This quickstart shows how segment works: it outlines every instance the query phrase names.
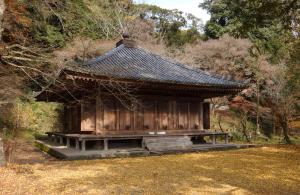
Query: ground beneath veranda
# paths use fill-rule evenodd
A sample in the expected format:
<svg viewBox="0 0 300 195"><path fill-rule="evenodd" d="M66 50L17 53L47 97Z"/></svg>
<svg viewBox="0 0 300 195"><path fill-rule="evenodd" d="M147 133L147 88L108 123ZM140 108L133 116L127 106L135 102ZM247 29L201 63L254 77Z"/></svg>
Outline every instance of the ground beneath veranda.
<svg viewBox="0 0 300 195"><path fill-rule="evenodd" d="M15 164L5 168L0 168L0 194L80 194L194 194L300 194L300 146L269 146L256 148L226 151L157 156L129 158L124 158L97 160L60 161L40 152L29 143L25 142L19 142L17 146L18 149L15 154Z"/></svg>

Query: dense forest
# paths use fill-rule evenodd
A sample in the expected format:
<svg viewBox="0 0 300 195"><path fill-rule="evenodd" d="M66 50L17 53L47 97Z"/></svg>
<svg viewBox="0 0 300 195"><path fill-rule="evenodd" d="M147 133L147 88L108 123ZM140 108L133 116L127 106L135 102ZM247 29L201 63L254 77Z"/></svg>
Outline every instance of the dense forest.
<svg viewBox="0 0 300 195"><path fill-rule="evenodd" d="M55 84L55 76L61 68L73 61L81 62L103 54L114 47L115 42L121 38L122 33L126 32L145 48L155 53L178 60L191 66L229 79L244 80L249 84L249 88L245 90L236 97L227 97L211 99L213 124L212 128L230 132L233 139L251 142L259 139L268 140L275 136L279 137L278 142L292 143L291 134L296 134L299 127L300 90L300 2L296 0L282 0L265 1L261 0L245 1L215 0L206 0L198 4L212 16L206 24L193 15L176 10L168 10L153 5L141 4L135 4L130 0L5 0L1 8L0 93L0 127L4 136L13 138L18 131L29 130L36 134L61 128L58 119L61 113L61 105L35 102L35 92L40 91L50 84Z"/></svg>

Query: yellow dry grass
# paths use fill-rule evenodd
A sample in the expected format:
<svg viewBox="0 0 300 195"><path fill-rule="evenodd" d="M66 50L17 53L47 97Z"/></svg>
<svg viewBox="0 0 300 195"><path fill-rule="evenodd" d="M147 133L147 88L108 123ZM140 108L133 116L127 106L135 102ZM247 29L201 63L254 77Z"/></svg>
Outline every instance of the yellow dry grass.
<svg viewBox="0 0 300 195"><path fill-rule="evenodd" d="M0 169L0 194L77 194L189 194L300 194L300 146L270 146L266 147L239 150L184 154L146 157L93 160L67 161L52 161L43 163L16 165Z"/></svg>

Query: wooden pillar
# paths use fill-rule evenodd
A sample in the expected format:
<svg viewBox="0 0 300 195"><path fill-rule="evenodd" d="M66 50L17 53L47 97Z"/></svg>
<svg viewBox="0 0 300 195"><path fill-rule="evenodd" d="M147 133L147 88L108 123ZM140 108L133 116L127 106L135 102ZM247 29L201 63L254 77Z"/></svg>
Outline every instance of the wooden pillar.
<svg viewBox="0 0 300 195"><path fill-rule="evenodd" d="M203 109L203 128L206 129L210 129L210 103L208 102L204 102L202 103Z"/></svg>
<svg viewBox="0 0 300 195"><path fill-rule="evenodd" d="M199 125L200 130L203 130L203 106L202 101L199 105L200 118Z"/></svg>
<svg viewBox="0 0 300 195"><path fill-rule="evenodd" d="M66 139L67 144L66 142L66 144L69 149L70 146L70 138L68 136Z"/></svg>
<svg viewBox="0 0 300 195"><path fill-rule="evenodd" d="M116 113L116 129L117 131L120 130L120 108L119 104L115 103Z"/></svg>
<svg viewBox="0 0 300 195"><path fill-rule="evenodd" d="M67 119L68 117L67 118L68 114L67 116L68 112L67 107L64 103L63 108L63 131L66 132L68 131L68 121Z"/></svg>
<svg viewBox="0 0 300 195"><path fill-rule="evenodd" d="M68 106L67 109L68 109L67 116L68 129L67 130L68 132L72 132L73 131L72 127L73 129L72 118L72 110L70 106Z"/></svg>
<svg viewBox="0 0 300 195"><path fill-rule="evenodd" d="M96 134L101 134L101 132L103 128L103 113L102 100L100 96L97 96L96 101Z"/></svg>
<svg viewBox="0 0 300 195"><path fill-rule="evenodd" d="M59 136L59 143L62 144L63 144L63 137L61 136Z"/></svg>
<svg viewBox="0 0 300 195"><path fill-rule="evenodd" d="M188 128L190 131L191 127L191 123L190 125L191 120L190 109L190 102L188 102L187 105L188 108L187 109L188 114L187 112L187 118Z"/></svg>
<svg viewBox="0 0 300 195"><path fill-rule="evenodd" d="M225 144L228 144L228 134L225 134Z"/></svg>
<svg viewBox="0 0 300 195"><path fill-rule="evenodd" d="M159 129L159 118L158 107L158 103L155 99L155 107L154 105L155 109L155 130L158 131Z"/></svg>
<svg viewBox="0 0 300 195"><path fill-rule="evenodd" d="M212 144L215 145L216 143L216 135L214 133L212 136Z"/></svg>
<svg viewBox="0 0 300 195"><path fill-rule="evenodd" d="M146 145L143 137L142 142L142 149L146 149Z"/></svg>
<svg viewBox="0 0 300 195"><path fill-rule="evenodd" d="M81 100L80 102L80 122L81 120L80 125L80 131L84 130L85 128L85 122L83 121L84 115L84 104Z"/></svg>
<svg viewBox="0 0 300 195"><path fill-rule="evenodd" d="M81 146L82 146L81 150L84 151L86 150L86 140L83 139L81 142Z"/></svg>
<svg viewBox="0 0 300 195"><path fill-rule="evenodd" d="M108 139L107 139L102 140L104 141L104 150L108 150Z"/></svg>
<svg viewBox="0 0 300 195"><path fill-rule="evenodd" d="M79 139L76 139L75 142L75 148L78 149L79 149Z"/></svg>

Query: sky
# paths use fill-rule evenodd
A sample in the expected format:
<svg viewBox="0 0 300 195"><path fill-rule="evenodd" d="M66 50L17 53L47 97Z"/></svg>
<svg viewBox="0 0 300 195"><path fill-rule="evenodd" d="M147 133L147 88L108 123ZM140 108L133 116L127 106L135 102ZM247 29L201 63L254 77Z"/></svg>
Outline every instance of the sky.
<svg viewBox="0 0 300 195"><path fill-rule="evenodd" d="M149 4L156 5L163 8L170 9L177 9L184 12L189 13L190 13L203 20L204 25L208 19L209 20L210 17L208 13L204 10L198 7L201 2L203 2L203 0L134 0L135 3L144 3Z"/></svg>

